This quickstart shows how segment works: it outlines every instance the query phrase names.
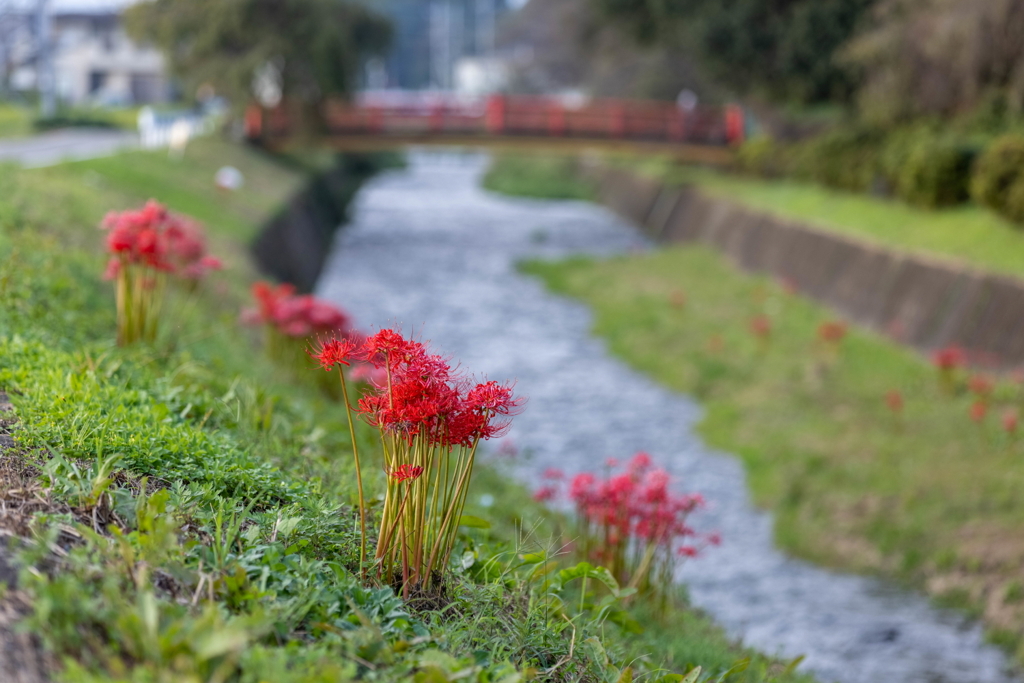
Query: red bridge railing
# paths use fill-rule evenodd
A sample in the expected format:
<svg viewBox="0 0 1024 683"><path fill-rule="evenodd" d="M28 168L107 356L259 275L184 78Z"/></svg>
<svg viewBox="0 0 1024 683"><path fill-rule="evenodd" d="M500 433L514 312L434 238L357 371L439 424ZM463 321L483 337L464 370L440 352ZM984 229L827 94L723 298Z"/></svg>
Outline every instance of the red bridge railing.
<svg viewBox="0 0 1024 683"><path fill-rule="evenodd" d="M485 99L459 100L448 97L365 97L355 102L330 101L322 109L323 123L328 135L407 138L454 137L462 138L535 137L649 141L671 143L728 146L740 144L744 136L744 114L738 106L681 108L672 103L636 100L597 99L573 104L551 97L495 95ZM275 140L289 137L293 132L292 119L283 107L268 110L252 107L246 114L246 135L252 139Z"/></svg>

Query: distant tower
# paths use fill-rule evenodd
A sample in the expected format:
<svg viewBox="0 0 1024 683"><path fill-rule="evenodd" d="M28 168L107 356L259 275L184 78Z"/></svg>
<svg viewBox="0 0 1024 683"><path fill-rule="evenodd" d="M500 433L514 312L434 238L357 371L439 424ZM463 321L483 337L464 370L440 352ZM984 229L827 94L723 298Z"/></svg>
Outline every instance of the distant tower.
<svg viewBox="0 0 1024 683"><path fill-rule="evenodd" d="M480 55L488 55L494 52L495 45L495 29L497 17L496 0L475 0L475 54Z"/></svg>

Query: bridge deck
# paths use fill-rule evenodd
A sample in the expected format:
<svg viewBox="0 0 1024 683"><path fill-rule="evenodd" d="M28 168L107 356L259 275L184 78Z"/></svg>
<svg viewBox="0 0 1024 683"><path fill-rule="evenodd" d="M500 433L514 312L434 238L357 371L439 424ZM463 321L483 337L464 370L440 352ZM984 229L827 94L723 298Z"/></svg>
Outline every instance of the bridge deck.
<svg viewBox="0 0 1024 683"><path fill-rule="evenodd" d="M672 103L623 100L591 100L572 107L555 98L524 96L495 96L470 101L412 95L398 101L367 98L357 103L330 101L321 108L326 141L339 150L375 149L413 145L474 146L530 152L578 152L586 150L666 154L683 160L724 165L732 160L731 148L743 141L744 125L742 110L735 106L682 109ZM284 106L269 110L253 107L246 114L246 136L270 147L288 146L296 136L295 119Z"/></svg>

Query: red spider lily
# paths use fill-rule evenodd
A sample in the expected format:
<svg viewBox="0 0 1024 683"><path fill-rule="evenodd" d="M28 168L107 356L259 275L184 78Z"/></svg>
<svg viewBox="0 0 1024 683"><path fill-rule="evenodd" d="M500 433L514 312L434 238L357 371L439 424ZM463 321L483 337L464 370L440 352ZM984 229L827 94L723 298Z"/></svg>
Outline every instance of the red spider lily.
<svg viewBox="0 0 1024 683"><path fill-rule="evenodd" d="M768 316L761 314L752 318L749 324L749 330L755 337L762 341L766 341L770 338L772 330L772 324L771 320Z"/></svg>
<svg viewBox="0 0 1024 683"><path fill-rule="evenodd" d="M902 413L904 406L904 401L901 393L897 390L890 390L886 395L885 400L887 406L892 413L898 415Z"/></svg>
<svg viewBox="0 0 1024 683"><path fill-rule="evenodd" d="M625 466L623 471L602 479L589 472L582 472L571 478L566 488L566 495L574 504L581 524L583 544L589 559L601 562L622 581L646 590L661 585L669 585L675 559L683 548L695 548L694 543L684 543L685 539L700 540L708 545L720 542L718 534L704 537L696 533L686 522L688 515L703 505L703 498L695 494L680 495L669 490L670 478L665 470L652 467L650 455L638 452ZM538 488L534 498L546 501L556 498L561 488L557 482Z"/></svg>
<svg viewBox="0 0 1024 683"><path fill-rule="evenodd" d="M564 479L565 476L563 471L557 468L550 468L545 469L542 476L546 479L555 480L559 480Z"/></svg>
<svg viewBox="0 0 1024 683"><path fill-rule="evenodd" d="M155 338L159 315L164 277L168 274L194 283L208 271L221 268L221 261L206 253L206 242L201 226L191 219L168 212L164 206L151 200L140 209L108 213L100 227L107 231L106 246L111 256L106 265L103 279L116 280L118 342L124 344L141 339L151 340Z"/></svg>
<svg viewBox="0 0 1024 683"><path fill-rule="evenodd" d="M382 330L365 341L359 357L387 371L387 384L359 399L359 411L371 425L409 440L423 435L431 446L459 446L472 447L477 441L505 435L511 423L510 418L522 410L523 400L514 398L512 387L492 381L478 384L466 390L467 382L452 370L443 357L427 353L421 344L403 338L392 330Z"/></svg>
<svg viewBox="0 0 1024 683"><path fill-rule="evenodd" d="M350 360L359 346L349 339L330 338L325 340L318 340L307 352L313 359L317 360L325 371L333 371L337 365L350 365Z"/></svg>
<svg viewBox="0 0 1024 683"><path fill-rule="evenodd" d="M837 344L842 341L847 332L847 327L845 323L838 321L828 321L819 325L817 332L818 338L823 342L829 344Z"/></svg>
<svg viewBox="0 0 1024 683"><path fill-rule="evenodd" d="M140 210L108 213L100 226L107 231L107 249L121 265L140 264L160 271L171 272L188 279L197 279L209 270L221 268L221 261L207 254L205 236L200 225L190 218L171 213L161 204L151 200ZM108 263L108 272L113 269Z"/></svg>
<svg viewBox="0 0 1024 683"><path fill-rule="evenodd" d="M1001 423L1004 431L1011 436L1016 433L1018 426L1018 412L1014 409L1008 409L1002 414Z"/></svg>
<svg viewBox="0 0 1024 683"><path fill-rule="evenodd" d="M991 379L983 375L972 375L968 381L968 388L970 392L974 394L980 399L985 399L990 395L995 385Z"/></svg>
<svg viewBox="0 0 1024 683"><path fill-rule="evenodd" d="M932 360L939 373L940 384L947 394L954 394L957 371L966 365L967 357L965 352L957 346L950 346L934 352Z"/></svg>
<svg viewBox="0 0 1024 683"><path fill-rule="evenodd" d="M544 502L552 500L556 495L558 491L557 487L551 486L546 486L538 489L534 492L533 497L534 500L540 502Z"/></svg>
<svg viewBox="0 0 1024 683"><path fill-rule="evenodd" d="M251 324L266 324L277 332L286 337L303 338L319 334L332 334L346 336L352 334L349 315L334 305L311 295L296 295L294 286L286 284L275 286L265 282L257 282L252 287L252 293L257 307L243 310L242 321Z"/></svg>
<svg viewBox="0 0 1024 683"><path fill-rule="evenodd" d="M423 473L425 469L421 466L415 466L408 464L403 464L392 471L388 472L389 477L398 484L406 481L418 479Z"/></svg>
<svg viewBox="0 0 1024 683"><path fill-rule="evenodd" d="M686 294L681 290L675 289L670 296L670 302L673 308L679 309L683 309L687 302Z"/></svg>
<svg viewBox="0 0 1024 683"><path fill-rule="evenodd" d="M708 351L713 354L720 354L724 349L725 344L722 335L718 334L715 334L708 338L707 347Z"/></svg>
<svg viewBox="0 0 1024 683"><path fill-rule="evenodd" d="M985 419L988 410L988 406L986 402L981 400L977 400L969 407L969 415L971 420L980 424Z"/></svg>
<svg viewBox="0 0 1024 683"><path fill-rule="evenodd" d="M932 358L933 363L940 371L952 371L966 366L967 357L965 351L959 347L955 346L948 346L933 353Z"/></svg>
<svg viewBox="0 0 1024 683"><path fill-rule="evenodd" d="M349 403L343 363L354 360L362 361L375 378L352 411L378 430L384 449L385 470L389 476L375 558L379 575L391 580L400 574L405 592L418 583L428 587L448 565L468 491L476 452L480 441L504 435L510 426L512 417L522 410L523 400L514 396L512 385L489 381L474 384L440 355L430 353L422 343L406 338L395 330L385 329L365 338L341 337L315 348L312 354L324 369L337 368L343 372L341 385L347 407ZM361 515L366 511L361 498Z"/></svg>

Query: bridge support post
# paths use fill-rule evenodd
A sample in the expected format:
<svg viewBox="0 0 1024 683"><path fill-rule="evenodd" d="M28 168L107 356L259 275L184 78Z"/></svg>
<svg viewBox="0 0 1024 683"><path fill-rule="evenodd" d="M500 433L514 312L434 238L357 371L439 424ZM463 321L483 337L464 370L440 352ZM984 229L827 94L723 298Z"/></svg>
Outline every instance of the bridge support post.
<svg viewBox="0 0 1024 683"><path fill-rule="evenodd" d="M493 95L487 101L485 115L485 124L486 132L493 134L500 134L505 131L506 117L506 97L499 95Z"/></svg>
<svg viewBox="0 0 1024 683"><path fill-rule="evenodd" d="M726 107L725 114L726 140L729 145L737 146L743 143L744 139L744 116L742 108L739 105L731 104Z"/></svg>
<svg viewBox="0 0 1024 683"><path fill-rule="evenodd" d="M566 129L566 115L564 107L560 102L550 104L548 112L548 131L551 136L556 137L561 137L565 135Z"/></svg>
<svg viewBox="0 0 1024 683"><path fill-rule="evenodd" d="M259 140L262 136L263 130L263 112L260 106L256 104L251 104L245 109L244 122L244 134L246 138L251 141Z"/></svg>

